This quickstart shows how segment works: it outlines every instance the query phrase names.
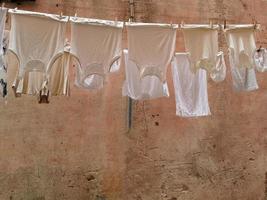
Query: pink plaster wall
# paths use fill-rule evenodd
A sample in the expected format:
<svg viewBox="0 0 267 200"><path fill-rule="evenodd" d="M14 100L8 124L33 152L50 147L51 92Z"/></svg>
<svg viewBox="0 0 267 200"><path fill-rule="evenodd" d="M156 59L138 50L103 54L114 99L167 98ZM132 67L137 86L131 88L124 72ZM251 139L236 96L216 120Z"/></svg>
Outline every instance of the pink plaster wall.
<svg viewBox="0 0 267 200"><path fill-rule="evenodd" d="M266 156L267 150L267 74L257 74L260 90L248 93L236 93L232 91L229 66L227 80L217 85L210 80L208 85L210 106L213 114L210 118L184 119L175 116L175 102L170 70L168 74L168 80L171 97L151 101L135 102L133 113L133 127L129 133L126 126L127 110L127 99L120 94L124 78L123 65L120 72L110 75L105 89L90 92L75 88L73 84L75 67L71 67L71 97L52 97L50 105L39 105L35 97L24 96L16 99L10 91L7 105L0 103L0 200L7 200L203 200L267 200L265 173L267 169ZM208 23L210 18L226 19L233 23L251 23L253 16L262 24L263 31L258 34L257 41L266 47L267 35L267 1L258 0L135 0L136 21L178 23L183 20L187 23ZM128 20L129 16L128 0L65 0L61 1L49 0L37 0L35 4L31 3L21 4L18 8L45 12L58 13L63 10L65 15L72 15L77 11L79 16L108 19ZM12 82L16 68L15 61L11 57L9 69L9 82ZM183 36L178 32L177 39L177 51L184 51ZM225 40L221 34L219 47L226 52Z"/></svg>

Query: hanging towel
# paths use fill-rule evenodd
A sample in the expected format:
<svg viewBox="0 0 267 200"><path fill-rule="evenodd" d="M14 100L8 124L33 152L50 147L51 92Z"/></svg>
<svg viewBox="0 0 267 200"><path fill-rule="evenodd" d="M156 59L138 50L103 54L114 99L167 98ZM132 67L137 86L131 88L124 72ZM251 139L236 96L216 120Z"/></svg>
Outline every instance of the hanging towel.
<svg viewBox="0 0 267 200"><path fill-rule="evenodd" d="M206 70L200 69L194 73L191 70L191 66L190 57L189 53L176 53L176 54L172 62L172 71L176 103L176 115L183 117L194 117L207 116L211 114L210 111L208 99L207 84L207 74Z"/></svg>
<svg viewBox="0 0 267 200"><path fill-rule="evenodd" d="M123 95L127 95L132 98L140 100L143 99L152 99L169 96L166 80L166 73L168 65L169 65L174 54L175 49L176 33L177 25L155 24L133 23L127 23L128 43L128 53L125 51L126 80L123 89Z"/></svg>
<svg viewBox="0 0 267 200"><path fill-rule="evenodd" d="M129 62L128 50L124 50L125 67L126 77L126 81L124 82L123 89L123 93L122 91L123 96L128 96L135 100L142 100L153 99L163 97L167 97L169 96L169 92L167 82L162 83L156 76L145 76L144 78L140 79L140 73L138 69L135 64Z"/></svg>
<svg viewBox="0 0 267 200"><path fill-rule="evenodd" d="M190 53L190 61L192 62L191 67L192 72L196 73L197 70L201 68L206 70L210 73L211 73L215 70L216 66L216 62L218 50L218 32L219 26L217 25L212 26L212 27L208 25L183 25L182 27L184 38L186 51Z"/></svg>
<svg viewBox="0 0 267 200"><path fill-rule="evenodd" d="M225 29L225 34L229 50L229 58L233 83L233 87L235 91L252 91L258 89L258 84L256 78L255 69L254 55L256 48L255 37L254 33L255 29L254 30L254 25L229 25L227 29Z"/></svg>
<svg viewBox="0 0 267 200"><path fill-rule="evenodd" d="M120 69L120 60L122 52L122 38L123 22L119 22L113 21L92 19L72 17L70 18L71 24L71 54L75 56L78 62L76 77L75 81L75 85L81 88L90 89L98 89L103 88L106 76L110 72L114 72Z"/></svg>
<svg viewBox="0 0 267 200"><path fill-rule="evenodd" d="M13 84L13 88L16 96L23 94L39 95L42 90L46 90L47 85L49 85L49 79L51 70L54 64L64 53L65 32L68 19L68 17L49 14L26 11L18 10L10 10L11 18L11 27L9 48L16 56L19 62L19 70L16 79ZM56 78L61 79L61 76Z"/></svg>

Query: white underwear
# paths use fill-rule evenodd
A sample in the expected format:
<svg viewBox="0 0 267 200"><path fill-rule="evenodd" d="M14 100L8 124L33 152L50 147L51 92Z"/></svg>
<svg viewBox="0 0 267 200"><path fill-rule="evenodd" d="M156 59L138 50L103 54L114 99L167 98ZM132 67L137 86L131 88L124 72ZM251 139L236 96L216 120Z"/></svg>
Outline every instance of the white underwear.
<svg viewBox="0 0 267 200"><path fill-rule="evenodd" d="M107 73L116 71L119 69L120 65L122 38L123 22L119 22L103 20L92 19L72 17L70 18L71 24L71 54L75 57L78 62L76 78L75 85L82 88L91 89L99 89L103 87L105 79Z"/></svg>
<svg viewBox="0 0 267 200"><path fill-rule="evenodd" d="M176 33L177 25L152 24L136 23L126 23L127 27L128 41L128 62L135 66L135 68L139 70L139 78L142 79L147 76L156 76L163 84L166 80L166 73L168 65L169 65L174 54L175 49Z"/></svg>
<svg viewBox="0 0 267 200"><path fill-rule="evenodd" d="M19 62L19 68L17 77L13 84L13 88L16 95L27 94L37 95L48 83L50 69L59 57L63 55L64 51L64 44L66 25L69 17L63 17L56 15L17 10L10 10L11 18L11 26L9 50L11 50L16 56Z"/></svg>
<svg viewBox="0 0 267 200"><path fill-rule="evenodd" d="M124 50L125 68L126 77L126 81L124 83L122 92L123 96L128 96L135 100L142 100L153 99L163 97L169 97L169 92L167 82L162 83L158 77L154 76L150 76L148 75L141 79L140 78L140 74L139 70L136 66L134 62L133 64L129 59L128 52L128 50Z"/></svg>
<svg viewBox="0 0 267 200"><path fill-rule="evenodd" d="M191 65L191 69L194 73L199 69L201 68L206 70L210 73L215 70L216 65L216 61L218 50L218 32L219 26L215 25L212 27L208 25L186 25L182 26L184 38L186 51L190 53L190 59L192 63Z"/></svg>
<svg viewBox="0 0 267 200"><path fill-rule="evenodd" d="M229 50L229 58L233 83L233 87L235 91L250 91L258 89L258 85L254 68L255 68L255 64L253 56L256 49L256 45L254 31L254 25L228 25L227 29L224 30Z"/></svg>
<svg viewBox="0 0 267 200"><path fill-rule="evenodd" d="M236 60L234 52L230 49L229 52L229 60L231 68L232 79L233 83L233 88L234 90L239 92L242 91L251 91L255 90L259 88L258 85L254 68L244 68L237 67L236 62Z"/></svg>
<svg viewBox="0 0 267 200"><path fill-rule="evenodd" d="M48 92L51 96L69 96L70 92L69 77L70 53L70 47L66 42L64 50L64 53L58 57L52 66L48 69L48 73L47 73L41 69L37 71L37 66L35 66L35 70L33 71L26 71L25 75L23 79L23 89L22 87L23 94L35 95L41 91L41 95L45 95L48 96ZM13 84L13 88L20 84L17 83L18 79L17 78Z"/></svg>
<svg viewBox="0 0 267 200"><path fill-rule="evenodd" d="M253 60L254 53L256 49L256 45L254 31L255 31L254 26L255 25L229 25L227 29L223 30L225 31L226 40L228 45L229 50L234 57L233 57L235 65L238 68L253 68L255 67L254 58Z"/></svg>

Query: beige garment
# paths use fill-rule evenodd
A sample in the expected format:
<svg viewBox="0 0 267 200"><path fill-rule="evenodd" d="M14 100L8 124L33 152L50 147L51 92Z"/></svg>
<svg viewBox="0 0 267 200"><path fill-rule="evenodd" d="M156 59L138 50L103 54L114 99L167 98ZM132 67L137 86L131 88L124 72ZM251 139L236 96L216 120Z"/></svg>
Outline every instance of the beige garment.
<svg viewBox="0 0 267 200"><path fill-rule="evenodd" d="M11 18L11 25L9 49L15 54L19 62L19 68L17 76L13 86L16 96L23 94L39 95L40 91L46 88L49 81L49 77L51 77L50 70L52 69L54 62L64 54L65 33L68 17L49 14L18 10L10 10Z"/></svg>
<svg viewBox="0 0 267 200"><path fill-rule="evenodd" d="M212 28L210 25L183 25L182 27L184 38L186 51L190 53L191 67L192 72L196 72L197 70L201 68L207 70L208 72L212 72L216 66L216 64L217 54L219 50L218 45L218 32L219 26L215 24Z"/></svg>
<svg viewBox="0 0 267 200"><path fill-rule="evenodd" d="M237 68L254 68L255 65L254 60L254 56L253 58L256 49L256 45L254 31L255 33L255 26L253 25L230 25L224 30L230 54L234 56L234 62Z"/></svg>
<svg viewBox="0 0 267 200"><path fill-rule="evenodd" d="M135 23L126 23L127 27L128 39L128 53L129 59L128 61L138 69L140 74L140 80L146 76L154 76L158 77L161 82L166 82L166 74L167 68L170 63L175 51L176 31L178 25L157 24Z"/></svg>
<svg viewBox="0 0 267 200"><path fill-rule="evenodd" d="M65 96L69 96L70 94L69 74L70 58L70 45L66 44L64 54L57 59L51 68L50 73L49 81L47 86L52 96L58 96L62 95Z"/></svg>

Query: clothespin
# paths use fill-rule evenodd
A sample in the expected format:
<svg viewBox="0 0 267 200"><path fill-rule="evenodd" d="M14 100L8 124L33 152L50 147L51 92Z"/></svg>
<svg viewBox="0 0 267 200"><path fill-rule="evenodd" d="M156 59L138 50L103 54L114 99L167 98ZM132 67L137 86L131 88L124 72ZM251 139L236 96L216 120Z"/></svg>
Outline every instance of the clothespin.
<svg viewBox="0 0 267 200"><path fill-rule="evenodd" d="M209 20L210 28L213 28L213 20L211 19Z"/></svg>
<svg viewBox="0 0 267 200"><path fill-rule="evenodd" d="M257 28L257 21L255 19L253 21L255 31Z"/></svg>
<svg viewBox="0 0 267 200"><path fill-rule="evenodd" d="M119 18L115 17L115 22L116 26L118 23L118 19Z"/></svg>
<svg viewBox="0 0 267 200"><path fill-rule="evenodd" d="M226 29L227 25L227 21L225 19L224 22L224 27L222 28Z"/></svg>
<svg viewBox="0 0 267 200"><path fill-rule="evenodd" d="M77 15L78 17L77 12L75 12L74 17L74 18L72 19L77 20Z"/></svg>
<svg viewBox="0 0 267 200"><path fill-rule="evenodd" d="M184 25L184 21L181 21L180 27L182 28Z"/></svg>
<svg viewBox="0 0 267 200"><path fill-rule="evenodd" d="M5 6L5 2L2 2L1 8L2 10Z"/></svg>
<svg viewBox="0 0 267 200"><path fill-rule="evenodd" d="M260 47L255 51L260 52L262 48L261 44Z"/></svg>
<svg viewBox="0 0 267 200"><path fill-rule="evenodd" d="M170 23L171 27L173 27L173 24L171 20Z"/></svg>

